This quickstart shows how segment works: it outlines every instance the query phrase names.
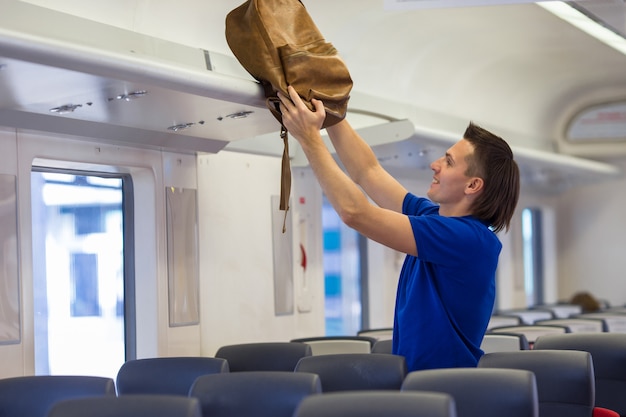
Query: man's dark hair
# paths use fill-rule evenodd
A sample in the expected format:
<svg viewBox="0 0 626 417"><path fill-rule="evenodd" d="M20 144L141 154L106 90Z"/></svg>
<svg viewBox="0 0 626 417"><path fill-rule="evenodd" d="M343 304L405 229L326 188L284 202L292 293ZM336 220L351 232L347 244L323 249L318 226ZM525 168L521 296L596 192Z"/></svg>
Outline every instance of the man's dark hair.
<svg viewBox="0 0 626 417"><path fill-rule="evenodd" d="M509 229L510 221L513 215L519 198L520 186L520 175L518 166L513 157L513 153L506 141L474 123L470 122L463 137L473 145L474 151L467 159L468 167L466 175L472 177L481 177L484 182L483 190L473 203L471 209L474 216L482 220L487 221L495 232Z"/></svg>

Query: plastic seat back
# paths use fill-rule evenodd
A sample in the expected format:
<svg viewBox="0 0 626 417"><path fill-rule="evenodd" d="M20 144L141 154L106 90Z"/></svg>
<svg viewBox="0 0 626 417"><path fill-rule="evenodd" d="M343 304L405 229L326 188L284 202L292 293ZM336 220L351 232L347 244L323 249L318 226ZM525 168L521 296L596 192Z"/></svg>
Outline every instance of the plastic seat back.
<svg viewBox="0 0 626 417"><path fill-rule="evenodd" d="M323 392L345 391L352 390L399 390L407 373L407 366L404 357L398 355L371 353L340 354L312 356L303 358L298 362L295 371L313 373L320 376Z"/></svg>
<svg viewBox="0 0 626 417"><path fill-rule="evenodd" d="M393 343L392 339L381 339L376 342L375 343L372 348L371 353L381 353L392 354Z"/></svg>
<svg viewBox="0 0 626 417"><path fill-rule="evenodd" d="M573 333L561 335L547 335L539 337L535 344L535 349L541 350L546 349L558 349L587 351L591 354L593 362L595 376L596 406L616 411L622 416L626 416L626 372L626 333Z"/></svg>
<svg viewBox="0 0 626 417"><path fill-rule="evenodd" d="M424 392L364 391L357 392L338 392L309 397L303 400L293 417L296 417L401 417L457 417L454 400L450 395L442 393Z"/></svg>
<svg viewBox="0 0 626 417"><path fill-rule="evenodd" d="M146 394L144 395L127 395L119 397L86 398L62 401L54 405L47 417L148 417L201 417L200 405L198 399L174 395L158 395Z"/></svg>
<svg viewBox="0 0 626 417"><path fill-rule="evenodd" d="M594 371L592 358L589 352L560 350L528 350L515 352L496 352L483 355L478 364L478 368L504 368L528 370L535 374L537 385L540 417L589 417L593 412L595 402Z"/></svg>
<svg viewBox="0 0 626 417"><path fill-rule="evenodd" d="M229 372L228 363L225 359L206 357L160 357L126 361L118 371L116 383L118 395L137 394L158 394L187 395L196 378L202 375L209 374Z"/></svg>
<svg viewBox="0 0 626 417"><path fill-rule="evenodd" d="M403 391L415 390L441 392L450 394L455 399L458 417L538 417L538 398L536 380L534 375L531 371L512 369L458 368L411 371L407 376L402 386Z"/></svg>
<svg viewBox="0 0 626 417"><path fill-rule="evenodd" d="M91 376L45 376L25 376L0 379L0 417L45 417L53 405L61 400L84 397L105 396L115 396L115 382L110 378Z"/></svg>
<svg viewBox="0 0 626 417"><path fill-rule="evenodd" d="M321 385L319 376L314 374L277 371L255 371L245 372L241 372L207 375L198 378L192 388L189 395L198 399L201 404L202 412L204 417L221 417L244 416L267 417L291 417L299 403L309 395L321 393Z"/></svg>
<svg viewBox="0 0 626 417"><path fill-rule="evenodd" d="M377 340L377 338L365 336L323 336L321 337L314 337L294 339L290 342L298 342L310 345L312 350L312 355L338 354L347 353L370 353L373 346Z"/></svg>
<svg viewBox="0 0 626 417"><path fill-rule="evenodd" d="M302 357L311 356L312 352L311 347L306 344L286 342L269 342L265 343L249 343L229 345L220 347L214 356L228 360L230 372L253 371L293 371L297 363Z"/></svg>
<svg viewBox="0 0 626 417"><path fill-rule="evenodd" d="M378 340L392 339L393 335L393 328L391 327L389 328L363 329L357 332L357 336L373 337Z"/></svg>
<svg viewBox="0 0 626 417"><path fill-rule="evenodd" d="M585 333L602 332L606 331L606 325L604 321L600 319L588 318L556 318L558 319L542 320L538 321L534 324L541 325L550 325L565 326L569 329L571 333L576 333L581 332Z"/></svg>
<svg viewBox="0 0 626 417"><path fill-rule="evenodd" d="M509 351L529 350L529 344L525 335L521 333L488 333L484 335L481 345L481 349L486 353Z"/></svg>
<svg viewBox="0 0 626 417"><path fill-rule="evenodd" d="M540 336L547 334L555 334L570 333L570 329L568 327L559 325L544 325L532 324L530 325L526 325L508 326L493 328L489 330L489 333L514 333L523 334L526 338L529 344L529 347L532 348L536 339Z"/></svg>

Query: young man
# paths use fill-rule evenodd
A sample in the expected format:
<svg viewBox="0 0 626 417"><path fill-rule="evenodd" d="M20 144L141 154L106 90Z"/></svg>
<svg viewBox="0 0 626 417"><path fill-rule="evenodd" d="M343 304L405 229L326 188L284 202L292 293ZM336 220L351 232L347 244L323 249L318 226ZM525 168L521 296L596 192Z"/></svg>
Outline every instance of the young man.
<svg viewBox="0 0 626 417"><path fill-rule="evenodd" d="M283 123L290 133L300 144L326 196L344 223L367 237L396 250L407 254L398 285L394 319L393 352L405 357L410 371L422 369L475 366L483 353L480 347L492 310L495 296L495 275L501 244L495 233L508 227L519 197L519 170L509 146L504 140L471 123L460 141L448 149L445 155L431 164L434 175L425 199L411 194L380 165L372 150L345 120L326 129L338 155L350 176L345 174L335 161L322 140L320 130L325 117L323 103L313 99L314 111L309 111L293 88L289 87L289 97L280 94ZM370 202L363 191L376 203Z"/></svg>

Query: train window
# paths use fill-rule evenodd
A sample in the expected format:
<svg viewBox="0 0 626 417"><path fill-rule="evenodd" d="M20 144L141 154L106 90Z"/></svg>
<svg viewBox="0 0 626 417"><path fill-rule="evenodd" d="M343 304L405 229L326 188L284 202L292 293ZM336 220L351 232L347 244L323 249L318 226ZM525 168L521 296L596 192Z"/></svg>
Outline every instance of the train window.
<svg viewBox="0 0 626 417"><path fill-rule="evenodd" d="M543 234L542 223L542 214L540 209L536 208L524 208L522 213L523 260L526 301L528 306L540 304L544 303L543 288L543 283L544 279L543 272L544 268L543 261L543 243L542 238Z"/></svg>
<svg viewBox="0 0 626 417"><path fill-rule="evenodd" d="M362 327L361 276L359 234L342 223L339 217L325 197L322 210L324 252L325 314L326 334L330 336L339 335L355 335Z"/></svg>
<svg viewBox="0 0 626 417"><path fill-rule="evenodd" d="M125 277L125 245L125 231L133 217L126 214L130 201L125 197L132 186L130 177L100 173L64 172L34 168L31 175L33 230L33 277L35 320L35 372L42 375L75 374L86 374L113 377L134 346L127 347L127 332L134 327L125 313L130 301L125 296L130 286Z"/></svg>

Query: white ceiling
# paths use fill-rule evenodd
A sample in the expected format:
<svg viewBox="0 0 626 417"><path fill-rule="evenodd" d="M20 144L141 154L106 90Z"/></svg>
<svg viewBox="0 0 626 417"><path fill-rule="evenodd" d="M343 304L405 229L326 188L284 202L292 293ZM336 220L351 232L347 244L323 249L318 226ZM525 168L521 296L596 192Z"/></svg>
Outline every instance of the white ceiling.
<svg viewBox="0 0 626 417"><path fill-rule="evenodd" d="M212 152L256 142L256 153L268 142L268 154L280 150L279 141L247 139L274 133L277 124L263 108L259 88L240 71L241 78L223 77L221 73L233 74L232 57L224 38L224 18L241 0L156 2L147 0L110 0L106 2L86 2L78 0L42 0L36 1L0 0L0 123L88 136L95 140L122 138L152 146ZM436 1L412 0L423 9L396 11L386 10L383 0L304 0L305 6L328 41L334 44L350 69L354 84L349 119L356 124L371 124L373 119L362 118L358 113L379 114L384 119L409 119L417 130L442 133L429 136L444 150L448 139L459 136L470 119L504 136L514 147L556 155L556 160L533 158L524 161L524 171L535 172L553 169L570 177L572 158L559 154L567 121L586 106L626 99L626 57L528 1L470 8L465 0ZM626 32L624 1L620 0L590 0L577 3L618 30ZM626 153L626 143L616 143L607 151L581 153L596 158ZM588 178L607 175L605 168L581 163L580 172ZM82 104L73 114L51 114L48 109L70 103ZM147 97L129 102L116 99L117 95L146 89ZM211 51L218 68L207 72L202 50ZM243 111L254 111L246 120L225 117ZM192 122L189 129L174 132L166 127ZM424 135L416 135L408 141L424 141ZM576 148L566 151L576 155Z"/></svg>

